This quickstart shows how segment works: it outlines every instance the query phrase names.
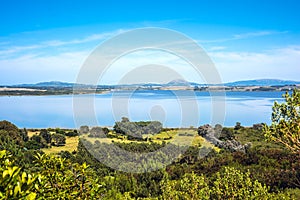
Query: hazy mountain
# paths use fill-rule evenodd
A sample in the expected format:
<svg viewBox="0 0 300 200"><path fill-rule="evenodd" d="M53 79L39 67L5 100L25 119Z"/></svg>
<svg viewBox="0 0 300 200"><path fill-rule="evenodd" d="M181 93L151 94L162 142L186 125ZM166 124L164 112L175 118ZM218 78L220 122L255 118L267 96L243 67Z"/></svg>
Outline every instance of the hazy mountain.
<svg viewBox="0 0 300 200"><path fill-rule="evenodd" d="M201 85L203 84L193 83L195 82L190 82L180 79L176 79L172 81L171 81L164 85L169 86L190 86Z"/></svg>
<svg viewBox="0 0 300 200"><path fill-rule="evenodd" d="M247 80L232 82L224 83L223 85L231 87L240 86L274 86L295 85L300 85L300 81L285 80L273 79L256 79L254 80ZM135 86L136 87L140 86L149 87L153 86L160 87L181 86L205 86L208 84L200 84L192 82L189 82L181 79L177 79L175 80L168 82L170 83L162 84L150 83L138 84L118 85L120 87L131 87ZM42 82L34 84L27 84L13 85L16 87L59 87L57 88L66 87L80 86L83 87L89 87L92 85L87 85L72 83L56 81L52 81L48 82ZM113 85L109 85L111 86L106 86L109 87L116 87ZM107 87L102 85L101 85L101 87Z"/></svg>
<svg viewBox="0 0 300 200"><path fill-rule="evenodd" d="M25 84L15 85L18 87L73 87L74 85L74 83L63 82L57 81L51 81L49 82L42 82L34 84Z"/></svg>
<svg viewBox="0 0 300 200"><path fill-rule="evenodd" d="M76 84L72 83L71 83L56 81L53 81L49 82L41 82L36 84L36 86L47 87L47 86L50 87L72 87Z"/></svg>
<svg viewBox="0 0 300 200"><path fill-rule="evenodd" d="M300 81L283 80L275 79L257 79L255 80L249 80L239 81L226 83L223 85L230 86L276 86L293 85L299 85L300 83Z"/></svg>

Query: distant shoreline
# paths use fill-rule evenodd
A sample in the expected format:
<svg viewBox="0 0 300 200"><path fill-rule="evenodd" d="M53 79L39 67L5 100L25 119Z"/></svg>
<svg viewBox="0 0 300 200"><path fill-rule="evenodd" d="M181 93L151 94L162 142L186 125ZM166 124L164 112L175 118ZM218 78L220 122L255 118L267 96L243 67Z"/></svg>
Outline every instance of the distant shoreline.
<svg viewBox="0 0 300 200"><path fill-rule="evenodd" d="M272 79L262 79L246 80L231 82L220 84L202 84L193 82L189 82L181 79L177 79L166 83L140 83L108 85L98 85L74 83L56 81L44 82L33 84L5 85L0 86L0 96L34 96L57 95L66 95L89 94L101 94L118 91L135 91L139 90L150 91L163 91L167 90L172 91L181 91L214 92L240 91L240 92L276 91L290 91L296 88L300 89L300 81Z"/></svg>
<svg viewBox="0 0 300 200"><path fill-rule="evenodd" d="M290 91L296 88L300 89L299 85L294 86L239 86L235 87L223 86L196 87L180 86L172 86L156 88L140 87L123 87L111 89L95 88L84 88L77 89L73 91L73 87L65 88L67 87L42 87L44 88L36 87L8 87L0 86L0 96L48 96L71 95L96 94L104 94L113 92L124 91L168 91L166 90L173 91L183 91L206 92L283 92Z"/></svg>

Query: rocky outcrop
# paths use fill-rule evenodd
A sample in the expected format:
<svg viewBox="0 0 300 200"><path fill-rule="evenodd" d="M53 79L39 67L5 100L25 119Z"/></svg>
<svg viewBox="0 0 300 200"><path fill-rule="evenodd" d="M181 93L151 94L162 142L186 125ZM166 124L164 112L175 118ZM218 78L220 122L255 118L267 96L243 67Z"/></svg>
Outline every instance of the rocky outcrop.
<svg viewBox="0 0 300 200"><path fill-rule="evenodd" d="M247 150L251 147L251 143L247 143L244 145L243 145L239 142L233 139L224 141L218 139L219 134L220 135L222 128L221 130L220 125L218 125L214 128L207 124L206 125L200 126L198 129L198 134L204 138L208 141L220 148L228 150L233 152L236 151L246 153Z"/></svg>

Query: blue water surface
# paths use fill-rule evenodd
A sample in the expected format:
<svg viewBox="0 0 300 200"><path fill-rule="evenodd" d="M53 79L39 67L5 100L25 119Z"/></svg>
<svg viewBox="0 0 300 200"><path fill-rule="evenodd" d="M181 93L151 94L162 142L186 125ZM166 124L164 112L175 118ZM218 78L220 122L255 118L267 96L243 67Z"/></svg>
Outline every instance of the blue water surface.
<svg viewBox="0 0 300 200"><path fill-rule="evenodd" d="M182 127L197 126L212 122L213 113L218 112L212 112L213 106L216 101L222 101L220 105L225 105L225 118L219 122L225 126L234 126L236 122L240 122L245 126L251 126L256 123L270 123L273 101L283 101L282 96L283 92L227 92L224 101L221 98L214 98L222 95L222 93L218 93L183 91L156 90L146 91L137 90L135 91L121 91L92 95L94 94L76 96L70 95L46 96L0 96L0 120L7 120L12 122L19 127L34 128L60 127L63 128L75 128L81 125L74 122L74 116L89 119L84 110L84 105L81 113L74 113L73 104L73 98L92 98L94 101L93 109L97 120L97 124L87 121L87 125L93 126L97 125L104 126L113 126L116 120L120 120L122 116L129 117L132 121L149 120L159 120L167 127Z"/></svg>

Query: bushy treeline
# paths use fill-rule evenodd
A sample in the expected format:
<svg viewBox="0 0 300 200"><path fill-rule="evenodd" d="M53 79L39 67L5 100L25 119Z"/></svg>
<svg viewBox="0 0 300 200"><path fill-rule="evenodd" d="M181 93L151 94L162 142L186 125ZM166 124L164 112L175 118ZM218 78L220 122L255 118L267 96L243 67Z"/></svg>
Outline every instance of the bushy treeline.
<svg viewBox="0 0 300 200"><path fill-rule="evenodd" d="M123 117L121 121L115 122L115 124L113 128L113 133L115 134L110 134L109 135L110 131L107 127L95 127L89 128L88 126L84 125L80 127L79 132L80 134L85 135L85 134L89 137L96 138L100 138L113 137L118 138L124 136L129 140L140 141L146 141L152 138L146 137L142 137L145 135L152 135L160 133L162 130L162 123L158 121L146 121L130 122L128 118L124 117Z"/></svg>
<svg viewBox="0 0 300 200"><path fill-rule="evenodd" d="M116 122L114 126L114 130L116 133L130 136L133 138L142 138L142 135L147 134L155 134L159 133L162 129L162 123L158 121L150 121L144 122L146 121L134 122L130 122L128 118L125 117L124 116L120 122Z"/></svg>
<svg viewBox="0 0 300 200"><path fill-rule="evenodd" d="M2 126L2 135L6 135L7 134L12 136L11 138L21 145L28 149L35 149L35 150L43 148L48 148L52 146L64 146L66 143L66 137L72 137L77 136L79 135L77 131L78 130L66 130L58 128L52 129L51 128L45 129L31 129L29 130L35 132L35 134L30 137L28 135L28 130L24 128L24 129L19 130L16 126L11 123L7 121L1 121L0 125L0 129Z"/></svg>

